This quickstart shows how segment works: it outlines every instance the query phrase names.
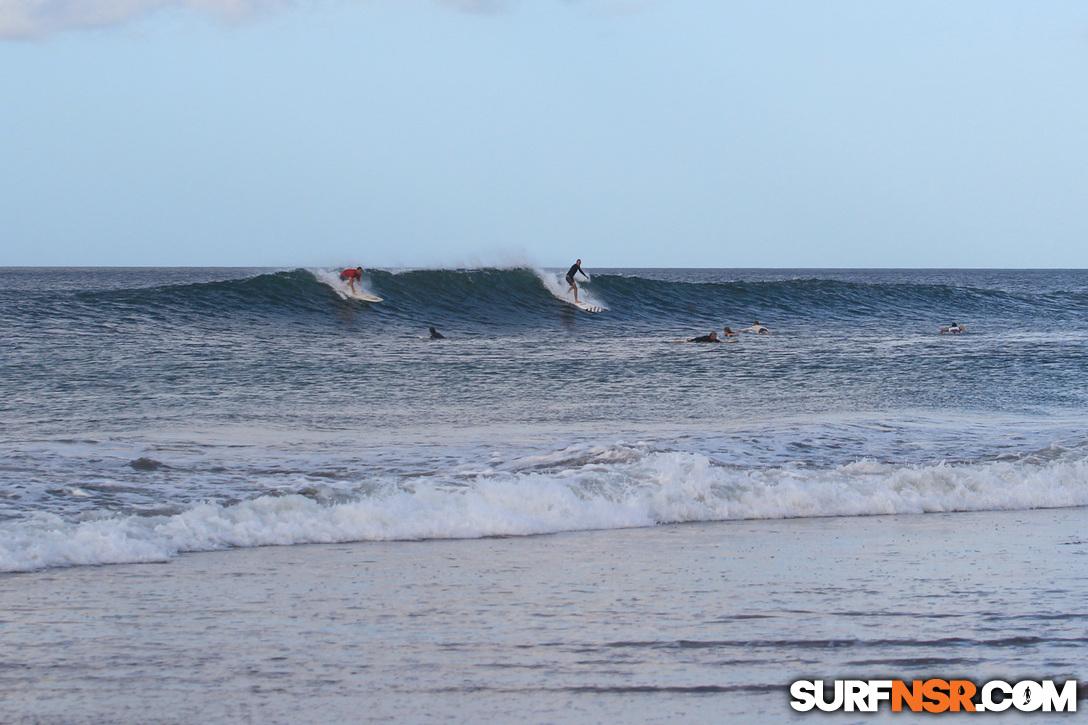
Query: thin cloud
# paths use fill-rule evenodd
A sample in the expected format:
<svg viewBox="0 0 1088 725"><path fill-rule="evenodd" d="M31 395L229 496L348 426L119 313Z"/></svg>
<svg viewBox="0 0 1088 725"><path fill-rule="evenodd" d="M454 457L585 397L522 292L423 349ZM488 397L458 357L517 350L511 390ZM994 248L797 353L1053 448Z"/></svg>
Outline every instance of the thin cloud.
<svg viewBox="0 0 1088 725"><path fill-rule="evenodd" d="M452 8L459 11L480 14L495 14L506 10L509 4L506 0L438 0L439 4Z"/></svg>
<svg viewBox="0 0 1088 725"><path fill-rule="evenodd" d="M293 6L322 4L333 0L0 0L0 40L25 40L42 39L61 32L118 26L168 8L185 10L213 16L229 22L239 22ZM481 15L491 15L503 12L521 0L431 0L439 5L456 11ZM591 10L607 14L625 14L640 11L651 4L643 0L592 0L588 5ZM570 5L580 4L583 0L564 0ZM366 0L339 0L361 2ZM398 0L383 0L390 3Z"/></svg>
<svg viewBox="0 0 1088 725"><path fill-rule="evenodd" d="M38 39L63 31L116 26L166 8L182 8L217 16L227 21L237 21L294 4L289 0L0 0L0 39Z"/></svg>
<svg viewBox="0 0 1088 725"><path fill-rule="evenodd" d="M600 0L591 7L591 12L596 15L625 16L635 15L650 10L656 9L660 6L659 2L651 0Z"/></svg>

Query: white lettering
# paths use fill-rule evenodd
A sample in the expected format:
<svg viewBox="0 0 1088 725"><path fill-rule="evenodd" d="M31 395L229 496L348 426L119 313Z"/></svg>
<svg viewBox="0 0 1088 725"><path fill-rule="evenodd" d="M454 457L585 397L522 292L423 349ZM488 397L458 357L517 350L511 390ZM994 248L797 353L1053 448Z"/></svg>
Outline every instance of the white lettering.
<svg viewBox="0 0 1088 725"><path fill-rule="evenodd" d="M843 710L847 712L878 712L882 702L891 701L893 689L903 682L890 680L834 680L832 688L827 688L825 680L797 680L790 685L791 707L798 712L809 712L815 707L824 712ZM992 680L982 685L979 691L979 701L973 705L976 712L1003 712L1013 707L1022 712L1033 712L1039 710L1046 712L1077 712L1078 684L1076 680L1067 680L1059 688L1053 680L1032 681L1026 680L1011 684L1001 680ZM964 701L964 687L972 684L964 681L954 681L951 691L951 702L959 708ZM912 709L918 708L917 700L909 703ZM940 683L931 679L928 683ZM961 706L969 708L969 703Z"/></svg>
<svg viewBox="0 0 1088 725"><path fill-rule="evenodd" d="M816 704L815 689L815 684L810 681L799 680L793 683L790 690L793 699L790 704L793 709L802 712L807 712L813 708Z"/></svg>
<svg viewBox="0 0 1088 725"><path fill-rule="evenodd" d="M890 693L892 686L892 680L871 680L869 683L870 687L868 703L868 712L876 712L879 708L880 701L885 700L890 700Z"/></svg>
<svg viewBox="0 0 1088 725"><path fill-rule="evenodd" d="M1042 681L1043 699L1043 710L1049 713L1052 709L1059 712L1076 712L1076 706L1077 682L1071 679L1065 682L1060 693L1053 681Z"/></svg>
<svg viewBox="0 0 1088 725"><path fill-rule="evenodd" d="M990 711L1001 712L1007 710L1012 704L1012 700L1013 688L1006 682L998 680L994 680L989 682L983 686L981 693L981 700L985 707L985 711ZM1003 698L1001 702L995 702L992 694L995 690L999 691L1003 694Z"/></svg>
<svg viewBox="0 0 1088 725"><path fill-rule="evenodd" d="M821 679L815 682L817 687L816 698L816 704L819 709L826 712L831 712L837 710L842 706L844 698L843 687L843 681L837 679L834 684L834 700L830 703L826 702L824 695L824 683Z"/></svg>
<svg viewBox="0 0 1088 725"><path fill-rule="evenodd" d="M844 689L845 711L852 712L856 710L861 711L870 711L867 704L869 687L866 681L856 680L846 680Z"/></svg>

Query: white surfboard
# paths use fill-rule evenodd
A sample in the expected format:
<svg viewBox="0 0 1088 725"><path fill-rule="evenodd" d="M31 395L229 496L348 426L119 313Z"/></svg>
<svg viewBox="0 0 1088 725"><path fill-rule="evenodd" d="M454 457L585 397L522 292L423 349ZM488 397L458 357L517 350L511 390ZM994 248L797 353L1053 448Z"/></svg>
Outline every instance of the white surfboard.
<svg viewBox="0 0 1088 725"><path fill-rule="evenodd" d="M590 313L599 313L603 311L604 307L597 306L584 301L575 302L573 301L569 301L570 304Z"/></svg>
<svg viewBox="0 0 1088 725"><path fill-rule="evenodd" d="M378 303L383 301L383 298L378 297L370 294L364 293L357 293L353 294L349 293L352 298L358 300L373 303Z"/></svg>

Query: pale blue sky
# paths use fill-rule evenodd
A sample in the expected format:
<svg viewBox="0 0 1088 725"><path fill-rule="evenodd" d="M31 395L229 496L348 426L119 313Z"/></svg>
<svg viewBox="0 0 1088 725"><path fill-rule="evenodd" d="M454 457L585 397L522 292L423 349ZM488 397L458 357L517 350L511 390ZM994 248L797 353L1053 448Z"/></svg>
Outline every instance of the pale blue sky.
<svg viewBox="0 0 1088 725"><path fill-rule="evenodd" d="M271 0L0 0L0 265L430 266L523 262L562 267L581 256L587 268L627 266L792 267L1088 267L1088 5L1075 2L782 2L567 0L349 0L293 3Z"/></svg>

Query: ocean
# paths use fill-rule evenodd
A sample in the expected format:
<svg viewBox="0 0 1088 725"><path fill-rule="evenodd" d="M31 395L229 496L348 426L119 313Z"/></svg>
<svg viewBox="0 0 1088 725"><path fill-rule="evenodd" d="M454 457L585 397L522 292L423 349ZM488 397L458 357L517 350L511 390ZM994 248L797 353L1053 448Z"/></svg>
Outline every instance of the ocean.
<svg viewBox="0 0 1088 725"><path fill-rule="evenodd" d="M112 582L126 566L194 561L194 554L237 562L247 549L276 545L275 555L305 557L307 569L327 570L321 559L410 560L405 576L442 578L432 567L447 558L525 557L551 586L565 587L560 571L582 556L599 586L616 586L599 557L642 560L670 579L667 595L648 582L604 602L579 572L583 595L568 589L561 606L569 614L591 606L598 627L623 595L649 601L644 629L667 600L670 617L703 618L706 599L675 600L678 588L726 593L720 568L708 573L682 554L727 540L761 548L759 571L768 572L766 545L799 563L830 534L857 525L886 558L866 571L881 579L910 553L880 533L913 526L998 548L994 522L1037 521L1040 509L1067 511L1051 560L1082 574L1086 543L1076 534L1088 496L1088 271L600 269L588 265L580 296L604 310L593 315L567 304L561 271L531 268L365 270L362 287L383 302L358 302L330 269L0 269L0 589L51 591L49 581ZM763 621L718 618L706 645L690 620L680 635L581 632L587 656L614 674L601 686L558 677L574 710L523 708L529 721L629 721L655 711L630 700L654 696L656 684L640 685L640 672L680 667L655 700L663 720L679 706L707 715L738 692L761 703L747 721L787 714L786 677L771 677L775 661L847 675L873 665L883 672L998 672L1017 641L1039 654L1020 663L1020 673L1074 678L1085 663L1084 583L1070 593L1020 592L1016 603L943 601L925 615L1042 617L1040 641L965 634L874 636L869 656L842 660L835 642L856 640L880 611L901 611L906 603L875 588L867 609L812 651L803 632L722 631ZM769 610L817 613L825 593L794 588L776 604L765 601L774 583L746 570L735 545L729 579ZM499 700L480 683L404 720L458 719L474 691L494 709L476 714L502 720ZM538 642L528 669L502 672L503 687L516 694L549 677L549 654L563 639ZM479 666L501 670L524 633L548 622L507 612L502 640ZM307 722L302 710L265 711L256 697L250 710L195 711L177 718ZM958 639L1003 642L968 658L912 657L911 640L931 649ZM472 601L486 610L525 575L496 563L497 573ZM359 688L390 687L383 702L436 702L386 673ZM696 336L748 327L758 320L774 334L741 333L726 344L676 343ZM36 649L27 637L27 672L49 667L61 644ZM732 686L729 673L752 666L763 679ZM352 720L349 707L316 716L314 722ZM16 712L31 722L43 714L32 697ZM7 617L0 630L11 635L32 620ZM136 704L117 721L148 720ZM400 601L405 593L383 579L387 595ZM302 575L283 565L283 581ZM16 677L8 686L38 687Z"/></svg>

